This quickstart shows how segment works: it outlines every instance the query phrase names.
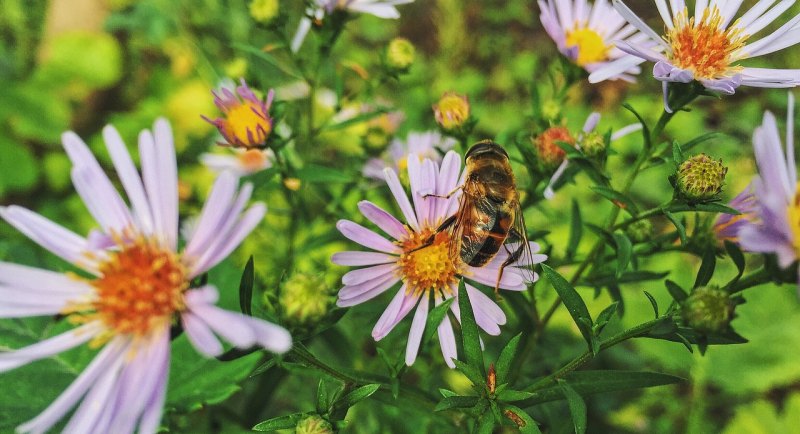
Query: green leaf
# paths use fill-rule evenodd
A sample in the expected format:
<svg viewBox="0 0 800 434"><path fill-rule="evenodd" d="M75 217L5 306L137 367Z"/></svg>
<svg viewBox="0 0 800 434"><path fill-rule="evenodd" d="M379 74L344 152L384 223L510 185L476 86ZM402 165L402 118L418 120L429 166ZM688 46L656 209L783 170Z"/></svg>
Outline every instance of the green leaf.
<svg viewBox="0 0 800 434"><path fill-rule="evenodd" d="M699 136L685 143L682 148L686 151L690 150L696 146L717 136L719 134L715 132L711 132Z"/></svg>
<svg viewBox="0 0 800 434"><path fill-rule="evenodd" d="M672 384L686 381L682 378L666 374L642 371L600 370L586 370L584 371L574 371L568 374L564 378L576 392L585 397L590 395L615 391L628 390ZM524 407L540 403L561 400L564 396L560 386L551 384L538 390L532 390L536 395L524 401Z"/></svg>
<svg viewBox="0 0 800 434"><path fill-rule="evenodd" d="M631 105L627 103L622 103L623 107L629 111L635 116L642 126L641 132L645 149L651 149L652 145L650 130L647 124L643 118Z"/></svg>
<svg viewBox="0 0 800 434"><path fill-rule="evenodd" d="M689 295L679 286L671 280L666 280L665 285L668 291L676 302L683 302Z"/></svg>
<svg viewBox="0 0 800 434"><path fill-rule="evenodd" d="M284 429L294 429L297 423L301 420L309 415L309 413L296 413L290 415L282 416L270 419L259 423L252 428L255 431L266 432Z"/></svg>
<svg viewBox="0 0 800 434"><path fill-rule="evenodd" d="M252 316L252 312L251 308L252 304L252 295L254 283L254 257L251 255L245 267L240 281L239 290L239 300L241 312L249 316Z"/></svg>
<svg viewBox="0 0 800 434"><path fill-rule="evenodd" d="M571 284L546 264L542 264L543 272L554 288L557 292L571 316L580 329L590 349L591 348L593 337L590 331L591 329L587 331L582 325L581 319L588 322L591 327L591 317L587 308L583 300Z"/></svg>
<svg viewBox="0 0 800 434"><path fill-rule="evenodd" d="M573 199L572 203L570 225L570 230L566 253L566 258L573 258L576 253L582 237L583 232L582 230L583 226L581 212L577 200Z"/></svg>
<svg viewBox="0 0 800 434"><path fill-rule="evenodd" d="M683 163L684 159L680 144L675 140L672 145L673 162L676 169Z"/></svg>
<svg viewBox="0 0 800 434"><path fill-rule="evenodd" d="M522 434L542 434L536 422L524 411L520 408L506 403L505 408L504 415L515 424Z"/></svg>
<svg viewBox="0 0 800 434"><path fill-rule="evenodd" d="M733 282L737 281L743 274L745 270L745 258L741 250L737 244L732 242L728 240L725 240L724 244L726 252L728 253L728 255L737 267L738 272L736 276L733 280Z"/></svg>
<svg viewBox="0 0 800 434"><path fill-rule="evenodd" d="M325 414L328 412L331 403L329 397L327 384L326 377L322 377L318 385L316 400L316 407L317 413L321 414Z"/></svg>
<svg viewBox="0 0 800 434"><path fill-rule="evenodd" d="M495 417L491 411L486 411L479 417L478 424L475 430L476 434L492 434L495 426Z"/></svg>
<svg viewBox="0 0 800 434"><path fill-rule="evenodd" d="M714 248L707 248L703 255L702 262L693 287L696 288L707 285L713 276L716 264L716 253Z"/></svg>
<svg viewBox="0 0 800 434"><path fill-rule="evenodd" d="M427 318L420 347L421 348L426 348L428 343L431 341L439 326L445 318L450 307L455 300L455 298L451 297L432 309L430 311Z"/></svg>
<svg viewBox="0 0 800 434"><path fill-rule="evenodd" d="M497 395L498 400L505 402L512 402L521 401L532 397L535 394L532 392L521 391L509 389L505 389L500 392Z"/></svg>
<svg viewBox="0 0 800 434"><path fill-rule="evenodd" d="M293 70L293 68L277 59L269 53L257 48L246 44L238 43L233 43L232 46L234 49L252 54L278 69L279 70L292 77L299 79L303 78L301 74Z"/></svg>
<svg viewBox="0 0 800 434"><path fill-rule="evenodd" d="M379 390L381 384L368 384L357 388L342 397L336 404L337 407L347 408L351 407L360 401L367 398Z"/></svg>
<svg viewBox="0 0 800 434"><path fill-rule="evenodd" d="M617 253L617 276L620 276L625 270L630 263L632 252L632 244L628 237L622 231L618 231L612 234L615 241Z"/></svg>
<svg viewBox="0 0 800 434"><path fill-rule="evenodd" d="M685 245L687 243L687 239L686 230L683 224L677 219L675 215L670 212L665 210L664 215L672 222L676 229L681 240L681 244Z"/></svg>
<svg viewBox="0 0 800 434"><path fill-rule="evenodd" d="M624 210L633 215L638 214L639 210L631 198L613 189L601 186L592 186L591 189Z"/></svg>
<svg viewBox="0 0 800 434"><path fill-rule="evenodd" d="M597 334L605 327L615 313L616 313L619 306L619 302L615 301L601 312L597 317L595 323L595 327L597 330Z"/></svg>
<svg viewBox="0 0 800 434"><path fill-rule="evenodd" d="M466 289L464 280L462 279L459 284L458 296L458 300L460 311L462 340L465 356L465 360L468 365L478 370L482 377L486 377L484 364L477 323L476 323L473 310Z"/></svg>
<svg viewBox="0 0 800 434"><path fill-rule="evenodd" d="M738 210L717 202L712 202L708 203L701 203L691 206L692 211L698 211L707 212L728 214L733 215L737 215L741 214Z"/></svg>
<svg viewBox="0 0 800 434"><path fill-rule="evenodd" d="M435 406L434 411L438 412L456 408L471 408L475 406L479 401L479 397L475 396L457 396L452 396L446 397Z"/></svg>
<svg viewBox="0 0 800 434"><path fill-rule="evenodd" d="M497 384L502 384L506 383L511 366L517 354L518 348L522 333L520 333L511 339L502 350L495 366L497 378Z"/></svg>
<svg viewBox="0 0 800 434"><path fill-rule="evenodd" d="M584 434L587 426L587 410L586 405L582 397L570 386L568 382L560 378L557 382L560 387L562 392L568 403L575 429L575 434Z"/></svg>
<svg viewBox="0 0 800 434"><path fill-rule="evenodd" d="M654 311L655 317L656 318L660 317L659 316L659 311L657 302L655 299L648 291L644 290L643 292L644 294L648 299Z"/></svg>
<svg viewBox="0 0 800 434"><path fill-rule="evenodd" d="M457 370L462 373L476 386L483 387L486 382L486 376L482 374L478 371L478 368L467 364L464 362L457 359L453 359L453 363L455 364Z"/></svg>
<svg viewBox="0 0 800 434"><path fill-rule="evenodd" d="M318 165L310 164L296 171L295 174L300 180L310 183L321 183L325 184L338 183L348 183L352 181L351 176L338 169Z"/></svg>

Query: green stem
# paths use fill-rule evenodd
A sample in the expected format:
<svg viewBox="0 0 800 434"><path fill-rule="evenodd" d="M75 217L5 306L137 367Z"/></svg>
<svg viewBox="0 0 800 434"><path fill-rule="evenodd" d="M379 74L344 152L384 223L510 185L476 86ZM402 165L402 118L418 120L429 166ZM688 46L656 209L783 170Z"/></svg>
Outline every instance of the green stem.
<svg viewBox="0 0 800 434"><path fill-rule="evenodd" d="M739 292L752 287L771 282L774 276L772 274L767 268L763 266L750 274L743 277L732 285L727 291L732 294Z"/></svg>

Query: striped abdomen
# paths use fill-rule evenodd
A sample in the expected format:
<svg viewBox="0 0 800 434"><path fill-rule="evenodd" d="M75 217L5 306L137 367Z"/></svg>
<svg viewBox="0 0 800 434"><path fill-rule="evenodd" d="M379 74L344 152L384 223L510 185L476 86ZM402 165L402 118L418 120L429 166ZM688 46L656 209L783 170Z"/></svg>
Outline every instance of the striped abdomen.
<svg viewBox="0 0 800 434"><path fill-rule="evenodd" d="M497 253L506 240L514 220L514 209L503 209L506 207L495 206L485 203L474 208L472 214L474 224L466 227L462 237L461 256L463 261L471 266L480 267L488 263Z"/></svg>

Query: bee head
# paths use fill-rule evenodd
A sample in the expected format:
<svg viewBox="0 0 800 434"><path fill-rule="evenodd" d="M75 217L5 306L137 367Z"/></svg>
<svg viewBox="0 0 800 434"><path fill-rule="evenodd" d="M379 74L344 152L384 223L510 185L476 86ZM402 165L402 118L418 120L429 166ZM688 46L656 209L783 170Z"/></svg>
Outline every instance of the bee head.
<svg viewBox="0 0 800 434"><path fill-rule="evenodd" d="M507 159L508 155L504 148L498 144L490 140L483 140L471 146L466 154L465 158L468 159L476 157L492 157L502 159Z"/></svg>

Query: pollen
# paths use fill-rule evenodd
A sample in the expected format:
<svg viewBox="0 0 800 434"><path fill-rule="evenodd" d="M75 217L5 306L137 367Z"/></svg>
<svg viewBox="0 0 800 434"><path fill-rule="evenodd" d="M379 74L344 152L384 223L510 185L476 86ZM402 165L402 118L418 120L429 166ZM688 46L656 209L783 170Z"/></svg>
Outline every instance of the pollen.
<svg viewBox="0 0 800 434"><path fill-rule="evenodd" d="M580 66L585 66L589 64L608 60L608 54L612 47L611 45L607 45L600 34L593 30L588 28L577 28L566 33L566 43L567 47L578 47L578 55L574 62Z"/></svg>
<svg viewBox="0 0 800 434"><path fill-rule="evenodd" d="M674 28L667 33L666 40L672 50L671 58L675 65L683 69L692 71L696 79L711 79L723 77L737 70L730 65L733 61L733 53L743 47L748 37L735 25L727 29L722 26L722 17L718 8L714 6L706 9L698 22L696 17L688 18L688 13L686 9L674 17Z"/></svg>
<svg viewBox="0 0 800 434"><path fill-rule="evenodd" d="M457 281L460 265L460 258L452 258L450 244L451 236L446 232L440 232L434 236L432 243L428 245L430 237L434 234L433 230L427 229L412 235L400 244L404 252L398 261L402 278L406 284L408 293L416 295L430 290L451 293L450 286Z"/></svg>
<svg viewBox="0 0 800 434"><path fill-rule="evenodd" d="M145 240L139 240L132 243L120 244L120 250L110 254L110 258L100 266L100 276L89 282L95 289L94 301L81 305L70 306L67 313L74 322L86 322L99 320L106 326L109 335L121 335L144 336L156 329L169 326L175 313L184 309L183 293L189 287L185 268L173 252L163 249L156 243Z"/></svg>
<svg viewBox="0 0 800 434"><path fill-rule="evenodd" d="M236 144L250 148L259 146L264 144L272 129L272 125L268 116L264 113L260 113L261 107L257 104L249 101L245 101L228 110L220 126L222 133L232 144Z"/></svg>

